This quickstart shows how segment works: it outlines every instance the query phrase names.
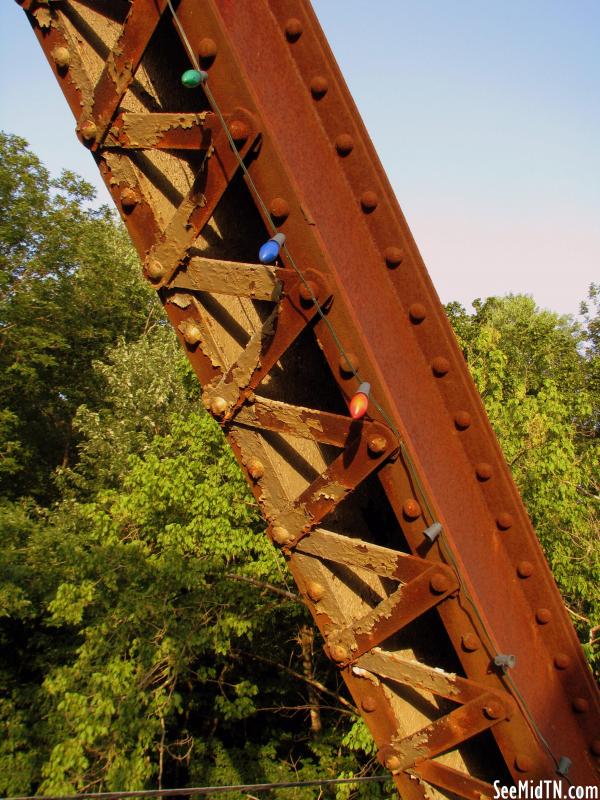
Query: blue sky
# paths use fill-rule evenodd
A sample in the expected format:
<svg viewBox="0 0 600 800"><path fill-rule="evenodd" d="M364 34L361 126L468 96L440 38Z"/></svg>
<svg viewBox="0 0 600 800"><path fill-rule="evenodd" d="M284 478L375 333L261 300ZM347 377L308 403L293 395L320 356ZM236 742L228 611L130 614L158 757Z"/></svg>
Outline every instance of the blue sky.
<svg viewBox="0 0 600 800"><path fill-rule="evenodd" d="M600 0L413 0L409 2L386 0L314 0L315 8L363 117L443 301L457 299L468 306L473 298L510 292L527 292L541 305L563 313L576 313L591 281L600 282ZM67 166L99 185L94 162L75 138L73 120L20 7L6 0L0 6L0 128L24 136L53 173Z"/></svg>

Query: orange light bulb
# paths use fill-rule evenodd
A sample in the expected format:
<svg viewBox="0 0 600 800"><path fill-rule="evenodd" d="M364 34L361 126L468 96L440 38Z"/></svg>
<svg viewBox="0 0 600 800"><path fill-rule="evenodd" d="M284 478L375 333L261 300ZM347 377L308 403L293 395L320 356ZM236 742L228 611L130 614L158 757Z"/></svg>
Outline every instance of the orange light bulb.
<svg viewBox="0 0 600 800"><path fill-rule="evenodd" d="M355 393L350 402L350 413L353 419L359 419L364 416L368 408L370 389L370 383L364 382L359 387L358 391Z"/></svg>

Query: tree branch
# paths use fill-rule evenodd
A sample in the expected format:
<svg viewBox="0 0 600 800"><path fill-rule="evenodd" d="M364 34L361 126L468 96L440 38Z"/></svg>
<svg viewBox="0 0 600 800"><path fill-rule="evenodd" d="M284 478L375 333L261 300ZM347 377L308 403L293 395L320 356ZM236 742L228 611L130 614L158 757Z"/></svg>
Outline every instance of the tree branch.
<svg viewBox="0 0 600 800"><path fill-rule="evenodd" d="M228 573L224 577L235 581L246 582L292 601L302 604L302 600L300 596L292 592L280 588L273 585L248 576L238 574Z"/></svg>

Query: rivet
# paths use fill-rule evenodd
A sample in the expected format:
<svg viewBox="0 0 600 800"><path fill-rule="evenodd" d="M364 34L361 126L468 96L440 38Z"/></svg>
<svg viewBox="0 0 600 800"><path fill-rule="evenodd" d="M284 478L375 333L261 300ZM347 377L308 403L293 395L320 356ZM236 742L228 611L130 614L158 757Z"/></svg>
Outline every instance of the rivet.
<svg viewBox="0 0 600 800"><path fill-rule="evenodd" d="M469 652L473 652L479 649L480 645L480 640L475 634L471 633L466 633L461 637L461 641L462 647L465 651Z"/></svg>
<svg viewBox="0 0 600 800"><path fill-rule="evenodd" d="M290 210L289 205L285 199L280 197L276 197L271 200L269 208L270 214L277 222L281 223L289 216Z"/></svg>
<svg viewBox="0 0 600 800"><path fill-rule="evenodd" d="M260 460L255 458L248 463L247 468L249 474L253 481L258 481L263 477L264 473L264 466Z"/></svg>
<svg viewBox="0 0 600 800"><path fill-rule="evenodd" d="M215 41L212 38L206 37L201 39L198 45L198 57L204 62L203 66L206 66L206 62L213 62L217 53L217 46Z"/></svg>
<svg viewBox="0 0 600 800"><path fill-rule="evenodd" d="M127 187L122 190L121 195L121 204L123 208L126 212L132 211L135 206L140 202L140 196L133 188Z"/></svg>
<svg viewBox="0 0 600 800"><path fill-rule="evenodd" d="M339 644L333 644L328 648L331 657L333 661L337 662L341 662L346 660L349 656L348 650L343 645Z"/></svg>
<svg viewBox="0 0 600 800"><path fill-rule="evenodd" d="M587 699L580 697L573 699L572 704L573 710L577 713L585 713L589 711L589 702Z"/></svg>
<svg viewBox="0 0 600 800"><path fill-rule="evenodd" d="M384 256L386 263L389 268L394 268L398 266L402 261L404 256L403 250L400 248L395 246L391 246L386 248L384 252Z"/></svg>
<svg viewBox="0 0 600 800"><path fill-rule="evenodd" d="M469 428L472 422L471 416L468 411L461 410L456 413L454 418L455 426L460 430L465 430Z"/></svg>
<svg viewBox="0 0 600 800"><path fill-rule="evenodd" d="M494 700L490 700L483 708L482 710L485 716L492 720L500 718L504 713L504 709L502 705L499 701Z"/></svg>
<svg viewBox="0 0 600 800"><path fill-rule="evenodd" d="M403 513L406 518L411 520L418 518L421 514L421 509L419 504L416 500L412 499L407 499L403 504Z"/></svg>
<svg viewBox="0 0 600 800"><path fill-rule="evenodd" d="M511 528L514 523L513 517L510 513L506 512L500 512L497 516L496 521L496 525L500 530L505 531Z"/></svg>
<svg viewBox="0 0 600 800"><path fill-rule="evenodd" d="M478 480L483 482L488 480L492 478L493 473L493 469L492 465L486 462L481 462L476 465L475 469L476 475Z"/></svg>
<svg viewBox="0 0 600 800"><path fill-rule="evenodd" d="M300 284L299 290L299 294L301 299L306 303L310 303L314 302L313 298L318 299L319 292L319 288L315 282L309 280Z"/></svg>
<svg viewBox="0 0 600 800"><path fill-rule="evenodd" d="M183 336L186 343L191 346L194 346L198 344L202 341L202 333L201 329L197 323L193 321L189 321L185 326L183 332Z"/></svg>
<svg viewBox="0 0 600 800"><path fill-rule="evenodd" d="M447 592L451 585L449 578L445 574L441 573L434 573L431 578L429 583L431 591L437 594L441 594Z"/></svg>
<svg viewBox="0 0 600 800"><path fill-rule="evenodd" d="M600 739L594 739L590 744L590 749L592 753L596 756L600 756Z"/></svg>
<svg viewBox="0 0 600 800"><path fill-rule="evenodd" d="M388 443L386 438L382 435L374 435L369 438L367 442L367 446L370 453L374 455L379 455L383 453L387 449Z"/></svg>
<svg viewBox="0 0 600 800"><path fill-rule="evenodd" d="M80 131L82 136L85 141L90 141L96 138L97 132L97 126L92 120L88 120L80 127Z"/></svg>
<svg viewBox="0 0 600 800"><path fill-rule="evenodd" d="M159 260L154 258L149 258L146 263L146 272L148 276L151 280L156 281L160 280L166 273L166 269L163 265Z"/></svg>
<svg viewBox="0 0 600 800"><path fill-rule="evenodd" d="M374 712L377 708L377 704L376 700L374 696L369 694L363 696L361 702L361 706L364 711L368 713Z"/></svg>
<svg viewBox="0 0 600 800"><path fill-rule="evenodd" d="M348 134L340 134L335 140L335 147L339 155L343 157L347 156L353 149L354 145L353 138Z"/></svg>
<svg viewBox="0 0 600 800"><path fill-rule="evenodd" d="M56 46L52 51L52 56L57 68L61 69L65 69L69 67L70 63L70 52L67 47L61 46Z"/></svg>
<svg viewBox="0 0 600 800"><path fill-rule="evenodd" d="M293 538L287 529L281 526L274 526L271 532L272 538L275 542L281 546L288 544Z"/></svg>
<svg viewBox="0 0 600 800"><path fill-rule="evenodd" d="M390 755L385 760L385 765L388 770L393 771L398 771L401 767L401 763L399 758L394 755Z"/></svg>
<svg viewBox="0 0 600 800"><path fill-rule="evenodd" d="M571 664L571 658L565 653L560 652L555 654L554 659L554 664L557 670L565 670L569 668Z"/></svg>
<svg viewBox="0 0 600 800"><path fill-rule="evenodd" d="M420 303L413 303L409 308L409 314L411 321L415 324L419 324L425 319L426 315L426 310L424 305Z"/></svg>
<svg viewBox="0 0 600 800"><path fill-rule="evenodd" d="M312 96L315 100L319 100L323 98L326 94L328 90L329 86L326 77L319 75L315 75L311 80L310 85L310 89Z"/></svg>
<svg viewBox="0 0 600 800"><path fill-rule="evenodd" d="M530 771L533 767L533 763L531 758L527 756L523 755L517 755L514 761L514 764L516 769L521 772L526 772Z"/></svg>
<svg viewBox="0 0 600 800"><path fill-rule="evenodd" d="M361 206L364 213L372 213L377 206L379 201L376 193L370 190L366 190L361 196L360 201Z"/></svg>
<svg viewBox="0 0 600 800"><path fill-rule="evenodd" d="M228 406L227 401L222 397L218 396L211 399L210 404L210 410L214 416L220 416L224 415L227 410Z"/></svg>
<svg viewBox="0 0 600 800"><path fill-rule="evenodd" d="M450 368L449 362L445 357L438 356L433 359L431 363L431 367L433 372L437 377L441 377L447 374Z"/></svg>
<svg viewBox="0 0 600 800"><path fill-rule="evenodd" d="M325 591L323 585L316 581L308 581L306 585L306 592L308 596L313 602L317 602L323 598Z"/></svg>
<svg viewBox="0 0 600 800"><path fill-rule="evenodd" d="M359 361L357 356L351 352L346 352L345 354L340 356L338 364L340 372L342 373L344 377L351 377L359 368Z"/></svg>
<svg viewBox="0 0 600 800"><path fill-rule="evenodd" d="M295 18L289 18L286 23L284 28L285 32L285 35L288 41L292 43L298 40L302 33L302 24L299 19Z"/></svg>
<svg viewBox="0 0 600 800"><path fill-rule="evenodd" d="M528 561L524 560L517 563L517 573L519 577L524 578L528 578L533 574L534 568L533 564Z"/></svg>
<svg viewBox="0 0 600 800"><path fill-rule="evenodd" d="M249 135L249 130L247 124L240 120L233 120L229 126L229 131L232 137L236 143L245 141Z"/></svg>
<svg viewBox="0 0 600 800"><path fill-rule="evenodd" d="M552 617L551 610L542 607L537 609L535 614L536 620L538 624L543 625L547 624L551 621Z"/></svg>

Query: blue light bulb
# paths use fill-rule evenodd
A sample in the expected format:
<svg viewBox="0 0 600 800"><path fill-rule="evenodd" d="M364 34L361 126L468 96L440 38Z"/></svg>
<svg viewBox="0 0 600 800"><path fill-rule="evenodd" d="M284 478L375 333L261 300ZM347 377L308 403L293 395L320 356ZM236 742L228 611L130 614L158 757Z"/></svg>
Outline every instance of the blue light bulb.
<svg viewBox="0 0 600 800"><path fill-rule="evenodd" d="M208 75L206 72L193 69L189 69L182 74L181 79L182 84L187 88L195 88L206 81Z"/></svg>
<svg viewBox="0 0 600 800"><path fill-rule="evenodd" d="M277 233L259 248L259 259L262 264L269 264L274 262L278 256L281 248L285 242L286 236L282 233Z"/></svg>

